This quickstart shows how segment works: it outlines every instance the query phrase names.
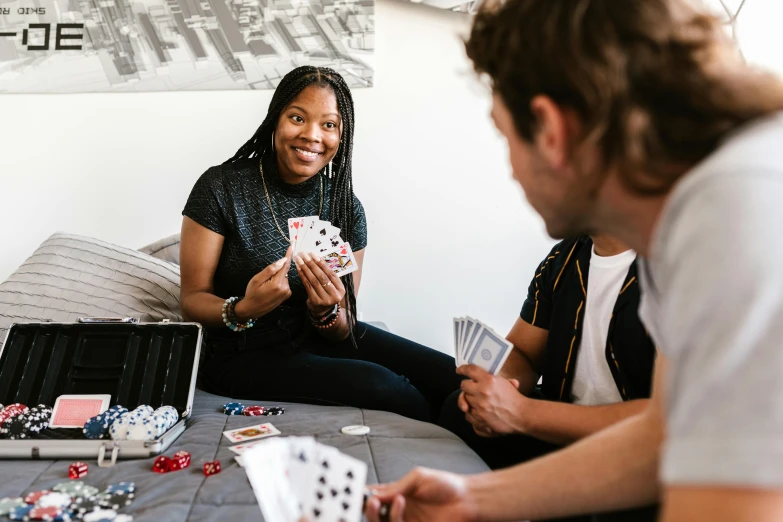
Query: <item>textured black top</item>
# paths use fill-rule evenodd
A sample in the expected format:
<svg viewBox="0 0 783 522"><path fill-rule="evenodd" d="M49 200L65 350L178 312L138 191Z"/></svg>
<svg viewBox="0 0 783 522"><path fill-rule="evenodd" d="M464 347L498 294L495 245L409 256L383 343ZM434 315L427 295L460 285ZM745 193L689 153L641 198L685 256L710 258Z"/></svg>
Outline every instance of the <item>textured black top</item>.
<svg viewBox="0 0 783 522"><path fill-rule="evenodd" d="M288 247L288 218L318 215L320 196L320 177L324 185L322 220L330 220L331 182L326 176L315 176L306 182L296 185L288 185L268 169L264 169L266 184L274 209L274 215L285 236L276 227L265 196L257 158L247 161L212 167L199 178L191 192L182 214L224 237L224 244L214 278L214 294L222 298L244 295L249 280L267 266L283 257ZM367 225L363 207L354 194L354 211L355 221L352 250L357 251L365 248L367 241ZM292 297L284 304L303 308L307 296L293 263L288 274ZM345 233L341 231L341 238L347 239Z"/></svg>

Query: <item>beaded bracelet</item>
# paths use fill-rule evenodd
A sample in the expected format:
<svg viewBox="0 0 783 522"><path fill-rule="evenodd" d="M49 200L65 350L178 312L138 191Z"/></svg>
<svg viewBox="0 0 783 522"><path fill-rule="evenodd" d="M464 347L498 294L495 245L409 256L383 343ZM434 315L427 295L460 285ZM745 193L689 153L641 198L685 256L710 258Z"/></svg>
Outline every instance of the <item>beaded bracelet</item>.
<svg viewBox="0 0 783 522"><path fill-rule="evenodd" d="M308 312L311 322L313 326L319 329L328 329L332 327L336 324L339 319L340 306L338 302L333 309L333 310L328 313L324 317L316 319Z"/></svg>
<svg viewBox="0 0 783 522"><path fill-rule="evenodd" d="M222 316L224 324L233 331L238 332L248 329L254 326L255 322L253 319L249 319L246 323L240 323L235 314L235 310L236 304L243 298L239 297L229 297L224 303L222 307Z"/></svg>

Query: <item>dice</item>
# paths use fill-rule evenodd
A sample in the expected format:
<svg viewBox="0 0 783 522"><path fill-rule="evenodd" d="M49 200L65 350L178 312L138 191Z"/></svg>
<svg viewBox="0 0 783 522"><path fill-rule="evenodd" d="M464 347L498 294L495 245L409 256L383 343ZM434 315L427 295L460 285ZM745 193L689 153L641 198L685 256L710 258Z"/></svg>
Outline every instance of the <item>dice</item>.
<svg viewBox="0 0 783 522"><path fill-rule="evenodd" d="M184 451L176 452L170 461L170 471L175 471L187 468L190 464L191 460L191 456L189 452Z"/></svg>
<svg viewBox="0 0 783 522"><path fill-rule="evenodd" d="M158 473L166 473L171 471L171 459L165 456L161 455L156 458L154 462L152 470Z"/></svg>
<svg viewBox="0 0 783 522"><path fill-rule="evenodd" d="M216 460L207 462L203 465L203 471L205 476L208 476L220 473L221 469L220 460Z"/></svg>
<svg viewBox="0 0 783 522"><path fill-rule="evenodd" d="M88 465L84 462L74 462L69 466L68 475L70 479L78 479L83 477L88 474Z"/></svg>

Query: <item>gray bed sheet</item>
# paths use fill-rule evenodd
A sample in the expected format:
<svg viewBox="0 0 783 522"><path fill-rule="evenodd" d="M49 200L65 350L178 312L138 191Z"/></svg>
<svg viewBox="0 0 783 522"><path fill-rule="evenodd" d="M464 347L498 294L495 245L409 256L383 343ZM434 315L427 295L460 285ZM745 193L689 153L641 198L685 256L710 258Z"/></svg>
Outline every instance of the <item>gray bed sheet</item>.
<svg viewBox="0 0 783 522"><path fill-rule="evenodd" d="M197 390L192 414L186 432L164 453L169 456L180 450L190 451L192 458L191 466L185 470L160 475L151 471L153 459L119 461L113 468L98 468L96 461L88 461L89 472L84 482L102 489L113 482L134 481L137 486L134 502L119 512L133 515L135 521L259 521L263 518L243 469L234 461L228 440L222 435L222 431L271 421L284 435L315 436L318 441L364 461L369 464L368 483L395 481L417 465L468 474L482 472L488 469L482 460L453 434L432 424L415 421L392 413L345 407L330 407L301 404L252 402L253 404L286 406L286 413L280 416L262 417L225 416L220 409L229 399ZM49 488L67 479L69 460L49 461L22 461L0 460L0 498L20 496L28 492ZM339 433L343 426L365 423L372 431L366 436L350 436ZM202 472L203 462L220 459L222 473L206 478Z"/></svg>

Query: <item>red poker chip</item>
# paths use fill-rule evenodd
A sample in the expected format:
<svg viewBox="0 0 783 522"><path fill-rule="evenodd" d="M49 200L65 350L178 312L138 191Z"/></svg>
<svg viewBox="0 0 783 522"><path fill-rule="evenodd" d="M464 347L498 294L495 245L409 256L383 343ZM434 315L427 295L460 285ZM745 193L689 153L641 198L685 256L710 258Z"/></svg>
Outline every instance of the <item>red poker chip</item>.
<svg viewBox="0 0 783 522"><path fill-rule="evenodd" d="M48 490L41 490L43 491L38 491L30 493L23 498L25 503L33 505L37 503L39 499L45 495L49 494L51 492Z"/></svg>
<svg viewBox="0 0 783 522"><path fill-rule="evenodd" d="M264 414L265 410L265 408L261 406L249 406L244 408L243 414L247 416L260 416Z"/></svg>
<svg viewBox="0 0 783 522"><path fill-rule="evenodd" d="M1 425L4 421L19 415L28 411L28 407L20 403L16 403L7 406L0 411L0 423Z"/></svg>
<svg viewBox="0 0 783 522"><path fill-rule="evenodd" d="M50 521L63 516L64 510L60 508L53 506L48 507L38 507L34 508L30 511L28 515L29 519L33 520L37 520Z"/></svg>

